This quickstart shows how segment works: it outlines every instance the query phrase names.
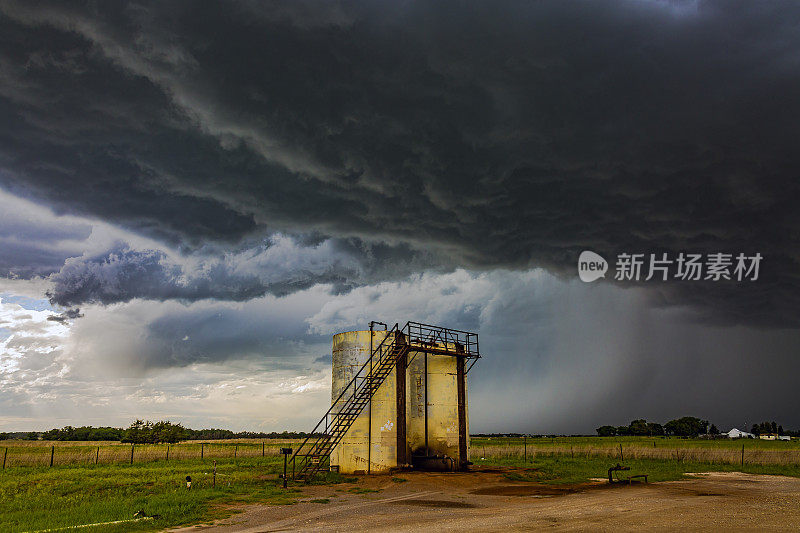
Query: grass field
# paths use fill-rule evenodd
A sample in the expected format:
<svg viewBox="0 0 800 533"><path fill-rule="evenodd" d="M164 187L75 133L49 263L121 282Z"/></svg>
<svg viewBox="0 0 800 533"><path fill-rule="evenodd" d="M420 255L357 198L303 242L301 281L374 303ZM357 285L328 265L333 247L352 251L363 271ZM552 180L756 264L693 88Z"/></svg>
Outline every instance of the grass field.
<svg viewBox="0 0 800 533"><path fill-rule="evenodd" d="M529 469L525 472L506 475L511 481L527 481L556 484L579 483L594 479L607 479L608 469L620 460L595 456L574 456L559 454L552 455L538 455L526 462L519 458L472 459L475 464L481 466L512 466ZM687 473L693 473L715 471L730 472L734 471L755 474L784 475L800 478L800 465L773 465L747 464L743 467L737 465L713 463L698 461L684 461L678 462L659 459L627 459L620 462L631 468L618 473L619 480L629 475L648 474L648 482L679 480Z"/></svg>
<svg viewBox="0 0 800 533"><path fill-rule="evenodd" d="M177 444L139 445L124 444L113 441L91 442L39 441L12 440L0 441L0 462L5 456L6 466L49 466L52 455L54 465L130 464L132 450L134 463L162 460L215 459L271 456L278 456L280 447L292 442L282 439L263 440L249 439L205 441L189 441Z"/></svg>
<svg viewBox="0 0 800 533"><path fill-rule="evenodd" d="M247 441L216 443L204 446L205 459L195 458L201 443L188 443L175 446L169 461L165 459L166 446L142 447L140 462L129 465L130 446L113 443L56 443L56 457L70 458L70 462L49 467L50 443L19 441L6 443L11 451L8 457L41 459L41 449L45 451L46 465L32 466L7 465L0 475L0 532L22 532L131 518L136 511L161 516L157 520L86 529L92 531L143 531L210 520L224 515L229 504L247 502L292 503L299 496L298 487L283 490L277 477L284 464L276 449L281 445L297 446L291 441L269 441L264 444L265 456L261 457L261 442ZM647 473L653 482L680 479L686 472L725 471L800 476L800 442L740 441L715 441L679 439L570 437L523 439L473 438L471 442L472 461L477 465L517 466L525 469L507 474L509 480L550 483L574 483L607 476L608 467L620 461L632 469L623 475ZM118 462L95 465L88 452L99 447L113 458L119 450ZM217 462L216 487L212 487L213 460ZM185 478L188 474L193 478L192 489L186 490ZM741 445L745 447L745 464L741 465ZM328 483L342 480L337 476L330 476ZM625 459L620 459L620 444Z"/></svg>
<svg viewBox="0 0 800 533"><path fill-rule="evenodd" d="M161 461L131 465L70 466L50 467L8 467L0 477L0 531L8 532L27 531L131 518L138 511L161 516L158 520L100 528L104 531L150 530L170 525L176 525L220 515L221 504L246 501L261 501L275 503L291 503L296 493L282 490L275 477L282 465L279 457L224 459L217 460L216 488L212 488L213 461L190 460L170 462ZM188 474L192 479L192 489L187 491L185 479Z"/></svg>
<svg viewBox="0 0 800 533"><path fill-rule="evenodd" d="M790 466L800 464L800 440L784 441L769 441L757 439L718 439L714 440L653 437L562 437L556 438L541 437L537 438L471 438L471 460L483 457L490 461L523 458L526 454L530 457L553 455L588 458L595 457L614 459L652 459L676 462L697 462L713 464L742 465L777 465Z"/></svg>

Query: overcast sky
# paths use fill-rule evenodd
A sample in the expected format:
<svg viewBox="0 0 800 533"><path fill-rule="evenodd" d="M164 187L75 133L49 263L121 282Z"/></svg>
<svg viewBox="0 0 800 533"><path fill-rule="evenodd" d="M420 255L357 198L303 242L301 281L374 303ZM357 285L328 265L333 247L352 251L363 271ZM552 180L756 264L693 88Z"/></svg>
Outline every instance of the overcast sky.
<svg viewBox="0 0 800 533"><path fill-rule="evenodd" d="M189 426L271 431L310 429L330 403L330 335L367 326L369 321L421 321L479 332L483 357L468 376L472 432L592 433L597 426L696 415L727 429L769 420L800 429L796 398L800 343L800 157L800 5L792 2L615 1L599 2L204 2L52 3L0 0L0 430L38 430L69 425L128 425L134 418L169 419ZM623 253L663 256L724 253L762 256L758 279L728 280L615 280L615 259ZM587 284L578 279L578 255L592 249L611 263L606 278Z"/></svg>

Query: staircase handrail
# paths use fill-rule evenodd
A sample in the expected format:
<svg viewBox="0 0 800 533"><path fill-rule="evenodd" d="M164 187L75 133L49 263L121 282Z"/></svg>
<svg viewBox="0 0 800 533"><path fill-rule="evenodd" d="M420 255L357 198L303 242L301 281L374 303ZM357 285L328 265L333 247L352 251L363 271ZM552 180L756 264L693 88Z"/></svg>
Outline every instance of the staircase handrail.
<svg viewBox="0 0 800 533"><path fill-rule="evenodd" d="M400 331L399 324L396 322L392 329L388 332L379 345L375 347L367 360L343 389L340 394L314 428L309 435L297 449L289 461L294 463L300 452L314 435L330 415L334 408L338 406L339 401L343 398L350 387L359 379L366 379L366 376L360 376L361 373L373 359L376 353L382 353L379 356L379 361L382 360L382 356L384 344L390 338L392 333L396 333L392 341L393 344L397 334ZM353 396L358 390L358 386L354 386ZM319 441L319 437L317 437L317 442Z"/></svg>

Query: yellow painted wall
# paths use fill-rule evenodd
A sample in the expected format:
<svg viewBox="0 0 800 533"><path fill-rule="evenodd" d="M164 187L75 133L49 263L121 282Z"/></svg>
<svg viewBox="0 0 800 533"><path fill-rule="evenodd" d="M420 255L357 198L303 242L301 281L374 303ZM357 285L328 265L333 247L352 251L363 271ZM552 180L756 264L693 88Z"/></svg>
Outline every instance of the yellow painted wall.
<svg viewBox="0 0 800 533"><path fill-rule="evenodd" d="M428 445L430 453L436 455L445 455L459 460L458 446L459 442L458 425L457 358L451 356L432 354L428 354ZM411 353L409 359L407 386L407 436L411 453L422 453L425 443L425 370L425 353ZM469 425L467 412L467 436Z"/></svg>
<svg viewBox="0 0 800 533"><path fill-rule="evenodd" d="M331 465L338 465L340 473L368 472L379 472L397 466L396 442L397 438L396 417L396 371L393 370L374 395L371 402L359 416L341 441L334 449L331 456ZM337 334L333 338L332 361L332 404L352 378L369 358L370 350L370 331L356 331ZM373 346L377 347L387 334L383 331L374 331L373 336ZM369 431L370 422L372 427L371 440Z"/></svg>

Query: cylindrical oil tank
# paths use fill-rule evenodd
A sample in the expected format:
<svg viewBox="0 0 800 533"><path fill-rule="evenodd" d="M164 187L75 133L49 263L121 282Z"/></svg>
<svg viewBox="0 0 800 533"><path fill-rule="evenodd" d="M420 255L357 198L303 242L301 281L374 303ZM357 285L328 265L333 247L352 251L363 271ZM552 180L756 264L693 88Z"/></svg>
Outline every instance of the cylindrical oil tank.
<svg viewBox="0 0 800 533"><path fill-rule="evenodd" d="M455 470L468 462L469 450L466 381L463 375L463 359L450 355L410 351L406 356L405 387L405 420L398 421L398 401L396 368L392 370L373 396L370 403L359 416L332 452L330 464L333 469L343 473L376 473L413 463L415 467L442 470ZM371 352L388 336L386 331L353 331L334 335L332 351L332 405L343 405L354 389L347 385L369 359ZM405 423L405 451L399 456L407 458L402 465L398 462L398 423ZM463 419L464 429L460 432L459 401L459 364L462 369L463 395ZM465 437L463 446L459 446L461 436ZM346 389L346 397L340 397Z"/></svg>
<svg viewBox="0 0 800 533"><path fill-rule="evenodd" d="M331 454L331 467L343 473L373 473L387 470L397 466L397 435L396 370L392 370L373 396L370 403L361 413ZM339 399L339 405L343 405L347 398L339 397L356 374L369 359L371 351L381 343L388 333L384 331L367 331L341 332L333 336L332 359L332 406ZM352 394L353 386L347 389L347 394Z"/></svg>

